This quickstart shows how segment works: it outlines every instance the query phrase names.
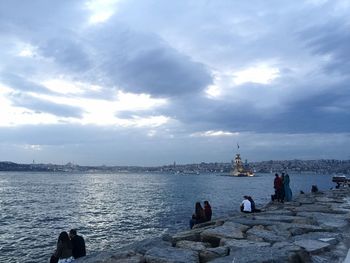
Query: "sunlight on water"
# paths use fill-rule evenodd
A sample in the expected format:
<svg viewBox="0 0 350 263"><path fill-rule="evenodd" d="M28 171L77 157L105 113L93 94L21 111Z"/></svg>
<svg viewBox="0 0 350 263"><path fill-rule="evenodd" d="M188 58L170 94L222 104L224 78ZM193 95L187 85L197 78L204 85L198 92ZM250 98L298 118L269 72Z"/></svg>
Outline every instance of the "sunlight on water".
<svg viewBox="0 0 350 263"><path fill-rule="evenodd" d="M115 249L143 239L181 230L188 229L188 221L194 209L194 202L199 201L209 200L213 209L213 218L224 216L237 211L243 195L252 195L258 206L268 202L273 191L272 187L274 176L270 173L251 178L236 178L211 174L195 175L149 174L70 174L36 173L0 173L0 262L46 262L54 249L60 231L77 228L79 233L83 235L86 241L88 253L108 249ZM302 190L309 193L312 184L317 184L320 190L329 189L332 185L330 175L300 174L302 175L291 175L291 187L294 194Z"/></svg>

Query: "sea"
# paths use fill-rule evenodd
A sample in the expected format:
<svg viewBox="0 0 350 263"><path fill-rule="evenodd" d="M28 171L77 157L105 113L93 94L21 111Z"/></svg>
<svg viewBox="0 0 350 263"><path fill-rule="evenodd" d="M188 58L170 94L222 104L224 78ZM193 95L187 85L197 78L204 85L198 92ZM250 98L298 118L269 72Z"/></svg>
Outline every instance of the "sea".
<svg viewBox="0 0 350 263"><path fill-rule="evenodd" d="M48 262L48 258L54 251L60 232L75 228L85 239L88 254L105 250L112 251L135 242L189 229L189 220L194 210L194 202L208 200L213 208L213 219L238 213L240 204L244 195L251 195L259 208L269 202L274 191L273 186L274 174L258 174L254 177L231 177L224 174L198 174L142 173L64 173L0 172L0 262ZM331 175L308 173L310 174L290 174L290 185L294 196L298 195L301 191L310 192L312 185L317 185L320 190L327 190L334 186Z"/></svg>

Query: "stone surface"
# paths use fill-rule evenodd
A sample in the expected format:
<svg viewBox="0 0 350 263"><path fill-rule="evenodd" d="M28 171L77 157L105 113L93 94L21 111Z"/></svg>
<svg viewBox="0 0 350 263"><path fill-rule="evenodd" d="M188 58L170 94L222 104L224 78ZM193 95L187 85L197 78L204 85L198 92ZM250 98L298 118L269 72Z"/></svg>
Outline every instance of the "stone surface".
<svg viewBox="0 0 350 263"><path fill-rule="evenodd" d="M225 224L211 229L208 229L204 231L200 234L201 238L202 241L211 243L214 246L220 245L219 244L221 238L242 239L244 238L243 231L247 230L248 228L247 226L240 224L232 222L225 222Z"/></svg>
<svg viewBox="0 0 350 263"><path fill-rule="evenodd" d="M195 224L193 227L193 229L206 227L209 226L215 225L218 223L215 221L207 221L209 222L205 222L200 224Z"/></svg>
<svg viewBox="0 0 350 263"><path fill-rule="evenodd" d="M273 231L269 231L260 226L254 226L254 227L248 230L247 233L247 238L253 240L257 240L253 238L256 237L263 239L264 241L271 242L277 242L286 240L286 238L280 235L278 235Z"/></svg>
<svg viewBox="0 0 350 263"><path fill-rule="evenodd" d="M189 241L183 240L176 243L176 247L181 248L193 250L198 252L204 250L208 247L205 243L201 242L199 242Z"/></svg>
<svg viewBox="0 0 350 263"><path fill-rule="evenodd" d="M347 218L349 218L349 215L345 214L336 214L332 215L332 219L330 221L329 215L330 217L329 213L313 212L299 212L298 215L311 217L320 225L322 225L328 227L341 228L347 226L348 222L347 223Z"/></svg>
<svg viewBox="0 0 350 263"><path fill-rule="evenodd" d="M232 222L246 225L247 226L251 226L260 225L267 226L272 225L275 223L268 220L258 220L253 217L251 218L238 218L228 219L227 223L228 222Z"/></svg>
<svg viewBox="0 0 350 263"><path fill-rule="evenodd" d="M314 240L308 239L310 240L299 240L294 242L294 244L303 248L308 252L313 253L317 253L324 250L325 249L330 247L331 245L328 243L320 241Z"/></svg>
<svg viewBox="0 0 350 263"><path fill-rule="evenodd" d="M331 209L330 205L325 205L313 204L311 205L302 205L293 209L296 212L319 212L328 213L332 213L335 211Z"/></svg>
<svg viewBox="0 0 350 263"><path fill-rule="evenodd" d="M173 235L171 240L174 245L179 241L183 240L192 241L200 241L200 233L205 230L201 228L197 229L181 232L174 235Z"/></svg>
<svg viewBox="0 0 350 263"><path fill-rule="evenodd" d="M229 249L226 247L217 247L215 248L209 248L205 250L200 252L199 256L200 258L200 262L203 263L208 262L216 258L223 257L227 256L229 253Z"/></svg>
<svg viewBox="0 0 350 263"><path fill-rule="evenodd" d="M271 262L275 263L298 262L308 262L308 256L306 253L289 251L283 248L279 249L275 249L271 247L252 247L248 248L239 249L234 251L231 251L228 257L221 258L211 261L211 263L228 263L226 262L235 263L262 263Z"/></svg>
<svg viewBox="0 0 350 263"><path fill-rule="evenodd" d="M155 238L153 239L148 239L141 241L135 243L124 248L126 250L132 250L140 254L144 254L150 249L154 247L170 247L172 243L164 241L160 238Z"/></svg>
<svg viewBox="0 0 350 263"><path fill-rule="evenodd" d="M224 246L229 248L232 249L242 248L249 247L255 247L266 246L270 246L270 243L268 242L260 242L243 239L238 240L236 239L221 239L220 244L220 246Z"/></svg>
<svg viewBox="0 0 350 263"><path fill-rule="evenodd" d="M333 244L338 243L341 238L341 236L339 233L327 232L311 232L304 234L291 237L293 238L291 239L295 241L300 240L315 240L324 241L320 239L331 239L332 241L331 243ZM329 243L331 242L323 241Z"/></svg>
<svg viewBox="0 0 350 263"><path fill-rule="evenodd" d="M266 220L271 222L272 221L282 222L287 223L291 223L295 220L300 220L304 219L306 218L297 216L281 215L277 215L261 214L263 215L256 216L255 219L258 220Z"/></svg>
<svg viewBox="0 0 350 263"><path fill-rule="evenodd" d="M192 251L192 250L170 247L155 247L146 252L145 257L147 263L199 263L199 257L198 252Z"/></svg>
<svg viewBox="0 0 350 263"><path fill-rule="evenodd" d="M84 262L82 263L144 263L145 259L142 255L138 254L133 251L124 251L126 252L113 253L109 253L101 252L103 253L98 253L77 259L73 262L78 263Z"/></svg>

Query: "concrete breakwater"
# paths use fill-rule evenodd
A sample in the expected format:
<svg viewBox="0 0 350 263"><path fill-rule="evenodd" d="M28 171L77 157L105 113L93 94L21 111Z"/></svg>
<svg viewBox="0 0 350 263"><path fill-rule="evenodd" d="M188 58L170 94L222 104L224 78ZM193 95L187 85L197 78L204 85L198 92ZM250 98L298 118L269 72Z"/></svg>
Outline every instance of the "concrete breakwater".
<svg viewBox="0 0 350 263"><path fill-rule="evenodd" d="M350 187L328 191L315 193L301 194L291 202L281 203L270 203L265 206L260 213L234 215L198 225L192 230L181 232L171 236L142 241L115 252L104 252L93 254L74 262L95 263L95 262L106 263L120 262L136 263L144 262L149 263L198 263L207 262L216 263L297 262L344 262L350 246Z"/></svg>

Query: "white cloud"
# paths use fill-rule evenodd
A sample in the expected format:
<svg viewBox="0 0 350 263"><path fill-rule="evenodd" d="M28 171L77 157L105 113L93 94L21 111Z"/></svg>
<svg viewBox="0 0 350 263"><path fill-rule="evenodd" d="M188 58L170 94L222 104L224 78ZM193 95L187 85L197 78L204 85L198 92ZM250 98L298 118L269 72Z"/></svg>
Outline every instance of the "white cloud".
<svg viewBox="0 0 350 263"><path fill-rule="evenodd" d="M237 85L238 85L249 82L254 83L264 84L268 84L278 77L280 72L278 68L277 68L262 64L254 66L253 66L234 73L234 80Z"/></svg>
<svg viewBox="0 0 350 263"><path fill-rule="evenodd" d="M167 104L167 99L156 99L147 94L135 94L118 91L114 99L112 100L95 99L80 97L79 94L83 92L83 87L90 89L99 89L100 87L92 85L78 83L78 85L65 81L55 81L45 82L45 86L56 92L68 93L73 93L76 95L68 97L48 94L41 94L33 92L25 93L41 100L51 102L57 104L71 106L81 108L83 112L82 117L63 117L52 114L42 112L38 112L22 107L13 106L9 96L16 91L5 86L0 86L0 102L2 107L0 113L0 126L14 126L28 124L44 124L73 123L86 125L91 124L96 125L130 127L157 127L165 124L171 119L165 116L157 114L141 117L137 115L138 112L149 111ZM134 113L132 117L128 118L119 118L117 114L126 111Z"/></svg>
<svg viewBox="0 0 350 263"><path fill-rule="evenodd" d="M92 25L106 22L108 20L115 14L116 10L116 3L120 1L121 0L91 0L87 2L86 1L86 6L91 12L88 23Z"/></svg>
<svg viewBox="0 0 350 263"><path fill-rule="evenodd" d="M217 130L210 130L208 131L192 133L190 136L193 137L216 137L233 136L237 136L240 134L237 132L232 132Z"/></svg>
<svg viewBox="0 0 350 263"><path fill-rule="evenodd" d="M25 145L21 145L25 150L36 151L40 151L44 148L40 145L35 145L27 144L23 144Z"/></svg>

